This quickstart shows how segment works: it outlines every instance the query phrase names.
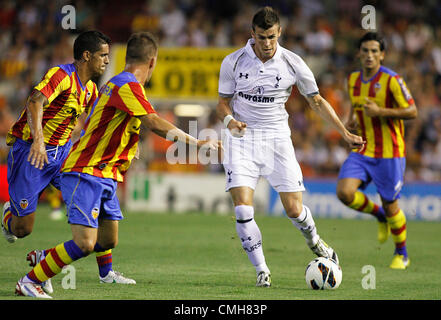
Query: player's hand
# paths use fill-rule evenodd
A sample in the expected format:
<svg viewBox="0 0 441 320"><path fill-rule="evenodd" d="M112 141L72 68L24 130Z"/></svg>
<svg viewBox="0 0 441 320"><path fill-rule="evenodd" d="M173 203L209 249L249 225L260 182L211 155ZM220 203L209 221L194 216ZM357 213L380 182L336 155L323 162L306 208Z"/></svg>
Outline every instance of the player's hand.
<svg viewBox="0 0 441 320"><path fill-rule="evenodd" d="M366 142L362 140L364 139L363 138L357 135L347 132L345 136L344 137L345 140L349 145L351 149L360 149L364 146Z"/></svg>
<svg viewBox="0 0 441 320"><path fill-rule="evenodd" d="M208 151L214 150L223 149L222 142L221 140L198 140L197 145L200 149Z"/></svg>
<svg viewBox="0 0 441 320"><path fill-rule="evenodd" d="M365 98L365 103L363 106L364 110L366 115L372 117L379 116L380 114L381 109L374 101L369 99L370 98Z"/></svg>
<svg viewBox="0 0 441 320"><path fill-rule="evenodd" d="M31 165L38 169L43 169L44 165L49 163L46 151L46 147L43 141L41 140L34 140L34 141L31 146L27 161L29 161Z"/></svg>
<svg viewBox="0 0 441 320"><path fill-rule="evenodd" d="M229 122L228 126L228 130L229 129L233 137L240 138L244 136L246 131L247 124L243 122L233 119Z"/></svg>

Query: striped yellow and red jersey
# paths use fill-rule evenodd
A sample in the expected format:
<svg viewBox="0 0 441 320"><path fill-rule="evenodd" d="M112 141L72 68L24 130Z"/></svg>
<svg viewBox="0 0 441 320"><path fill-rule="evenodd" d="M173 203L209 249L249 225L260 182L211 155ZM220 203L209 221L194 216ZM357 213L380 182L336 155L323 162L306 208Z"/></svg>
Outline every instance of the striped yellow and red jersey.
<svg viewBox="0 0 441 320"><path fill-rule="evenodd" d="M42 123L44 142L50 145L64 145L69 141L72 131L76 124L80 114L88 111L97 97L98 93L95 83L90 80L84 85L80 81L74 64L65 64L49 69L39 84L33 88L39 91L47 98L48 102L43 108L43 116ZM7 137L7 144L12 145L17 137L18 138L28 142L32 142L32 137L30 128L28 122L26 108L24 108L19 117L9 131Z"/></svg>
<svg viewBox="0 0 441 320"><path fill-rule="evenodd" d="M123 72L110 79L100 90L99 95L86 121L83 135L72 148L62 167L62 172L80 172L103 178L110 178L122 183L124 175L128 169L137 151L141 121L138 117L156 112L147 99L144 88L136 79L132 73Z"/></svg>
<svg viewBox="0 0 441 320"><path fill-rule="evenodd" d="M358 123L359 133L366 142L365 146L357 152L369 157L380 158L388 158L405 157L404 123L402 119L397 119L381 117L371 117L366 115L363 106L366 98L375 101L378 106L382 108L406 108L414 104L412 96L403 79L395 72L381 65L379 70L371 79L367 80L363 79L362 71L356 71L351 73L348 77L348 91L355 116Z"/></svg>

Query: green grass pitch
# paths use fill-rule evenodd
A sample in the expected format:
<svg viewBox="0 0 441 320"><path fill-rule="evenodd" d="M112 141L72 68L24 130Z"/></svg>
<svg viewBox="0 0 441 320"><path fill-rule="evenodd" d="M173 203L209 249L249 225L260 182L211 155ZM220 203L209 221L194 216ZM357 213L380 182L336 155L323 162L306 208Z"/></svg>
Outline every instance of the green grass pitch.
<svg viewBox="0 0 441 320"><path fill-rule="evenodd" d="M100 284L96 262L94 254L74 263L76 279L76 289L62 289L62 279L66 274L60 274L52 279L55 292L51 295L56 299L67 300L77 299L86 300L104 299L125 300L313 300L368 300L441 299L441 279L440 275L441 255L441 222L408 222L408 249L412 264L406 271L388 269L393 253L393 239L382 245L376 242L376 221L369 220L316 219L319 234L338 252L343 272L343 281L337 290L314 291L307 288L304 278L305 267L314 257L307 247L300 233L287 218L277 217L255 216L263 235L263 246L267 262L272 272L272 288L255 288L255 272L242 248L236 234L233 215L224 216L193 213L183 214L125 213L125 219L120 222L119 244L113 251L113 268L138 281L136 285ZM53 221L49 219L49 208L43 204L39 206L33 234L12 244L0 238L0 300L29 298L14 297L15 282L30 270L25 259L27 252L33 249L49 248L71 238L69 225L64 221ZM364 289L362 285L363 277L373 276L372 272L362 274L362 268L367 265L373 266L375 271L375 289Z"/></svg>

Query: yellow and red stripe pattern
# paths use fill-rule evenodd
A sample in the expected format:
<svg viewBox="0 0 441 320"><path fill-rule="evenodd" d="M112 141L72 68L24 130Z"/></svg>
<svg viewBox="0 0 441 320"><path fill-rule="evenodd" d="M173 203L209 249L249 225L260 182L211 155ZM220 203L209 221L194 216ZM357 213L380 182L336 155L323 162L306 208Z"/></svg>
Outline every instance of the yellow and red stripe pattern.
<svg viewBox="0 0 441 320"><path fill-rule="evenodd" d="M112 268L112 253L111 249L109 249L104 251L98 252L96 252L96 260L99 268L100 274L101 276L101 273L104 277Z"/></svg>
<svg viewBox="0 0 441 320"><path fill-rule="evenodd" d="M4 228L9 232L11 232L10 227L11 220L12 218L12 214L10 208L8 208L5 212L2 219L2 223Z"/></svg>
<svg viewBox="0 0 441 320"><path fill-rule="evenodd" d="M366 142L365 146L360 150L353 150L369 157L380 158L388 158L405 157L405 151L404 128L403 120L397 119L378 117L371 117L366 115L363 106L366 98L375 101L378 106L382 108L407 108L415 103L403 79L393 71L382 66L377 73L377 74L367 81L363 80L363 76L361 71L352 72L348 77L348 90L351 102L359 127L359 133Z"/></svg>
<svg viewBox="0 0 441 320"><path fill-rule="evenodd" d="M101 88L98 99L92 109L85 124L85 133L81 138L72 148L62 167L62 172L76 171L104 178L109 178L122 182L125 173L128 169L136 153L138 144L141 121L138 117L156 112L147 99L144 88L136 79L132 73L122 72L113 78Z"/></svg>
<svg viewBox="0 0 441 320"><path fill-rule="evenodd" d="M390 217L386 217L390 228L393 240L397 249L405 248L406 244L407 233L406 228L406 218L404 213L400 208L396 214Z"/></svg>
<svg viewBox="0 0 441 320"><path fill-rule="evenodd" d="M360 191L356 191L354 195L354 199L352 203L349 204L349 207L360 212L374 214L372 215L376 216L379 210L379 206L369 199L364 193Z"/></svg>
<svg viewBox="0 0 441 320"><path fill-rule="evenodd" d="M103 260L108 260L110 258L111 260L111 249L109 249L104 251L98 252L96 253L96 257L98 258L102 258L103 262L103 264L107 263Z"/></svg>
<svg viewBox="0 0 441 320"><path fill-rule="evenodd" d="M83 86L77 74L75 66L72 63L67 65L62 65L49 69L39 84L33 88L40 92L47 98L48 102L43 108L43 117L42 122L44 142L50 145L64 145L70 139L72 131L76 124L78 116L85 111L87 112L93 104L98 95L98 91L94 82L89 81ZM33 142L30 128L28 122L26 108L24 108L16 122L8 132L7 144L12 145L16 138L29 142Z"/></svg>
<svg viewBox="0 0 441 320"><path fill-rule="evenodd" d="M62 268L67 265L78 259L83 254L77 255L79 254L74 252L68 253L73 250L70 249L72 240L71 241L57 245L55 248L51 249L46 257L42 260L27 274L28 278L38 283L44 282L50 278L61 272Z"/></svg>

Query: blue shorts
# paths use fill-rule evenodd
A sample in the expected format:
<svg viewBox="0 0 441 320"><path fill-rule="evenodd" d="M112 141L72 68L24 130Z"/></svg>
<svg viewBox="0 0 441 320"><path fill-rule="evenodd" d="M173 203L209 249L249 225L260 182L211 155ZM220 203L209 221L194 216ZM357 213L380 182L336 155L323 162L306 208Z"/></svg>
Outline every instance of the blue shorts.
<svg viewBox="0 0 441 320"><path fill-rule="evenodd" d="M405 168L406 164L405 158L373 158L365 156L355 152L351 152L346 160L341 167L338 179L349 178L354 178L359 179L363 182L360 189L365 189L371 181L375 184L377 191L384 200L389 201L393 201L399 198L401 189L403 185Z"/></svg>
<svg viewBox="0 0 441 320"><path fill-rule="evenodd" d="M43 169L38 169L31 165L27 159L29 155L31 144L20 139L16 139L9 151L8 156L8 166L7 179L9 186L9 194L12 214L19 216L25 216L36 211L38 200L42 192L49 184L53 184L56 188L60 189L60 169L64 161L67 156L72 145L70 141L66 144L62 146L47 146L46 149L49 163L44 165Z"/></svg>
<svg viewBox="0 0 441 320"><path fill-rule="evenodd" d="M119 220L123 219L118 198L116 194L117 183L114 179L96 177L88 174L76 172L67 172L61 174L61 188L62 196L66 205L68 219L68 223L73 224L77 224L97 228L98 226L98 219Z"/></svg>

